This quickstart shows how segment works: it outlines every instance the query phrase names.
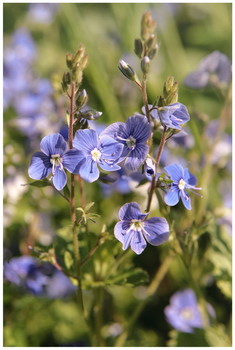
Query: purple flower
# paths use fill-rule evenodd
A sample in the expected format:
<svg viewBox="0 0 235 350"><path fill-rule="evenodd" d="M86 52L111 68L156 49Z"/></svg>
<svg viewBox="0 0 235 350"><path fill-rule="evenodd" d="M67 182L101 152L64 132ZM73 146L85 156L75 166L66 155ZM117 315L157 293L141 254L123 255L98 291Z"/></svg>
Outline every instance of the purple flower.
<svg viewBox="0 0 235 350"><path fill-rule="evenodd" d="M45 296L51 298L55 298L64 297L74 292L75 291L75 287L65 275L53 265L48 262L40 262L32 257L28 256L20 256L22 257L13 258L8 262L4 263L4 279L16 285L24 288L31 293L38 296Z"/></svg>
<svg viewBox="0 0 235 350"><path fill-rule="evenodd" d="M156 119L160 120L161 124L169 128L180 130L182 129L182 125L189 121L190 117L187 109L185 105L177 102L177 103L162 107L154 107L154 108L151 112L151 116L155 119ZM149 105L150 110L154 106L150 105Z"/></svg>
<svg viewBox="0 0 235 350"><path fill-rule="evenodd" d="M132 171L136 171L141 165L144 161L148 154L149 148L146 144L146 142L150 136L151 132L151 128L146 117L141 115L136 115L129 117L126 123L121 122L117 122L112 124L103 131L101 135L108 135L112 137L124 146L123 151L121 155L120 161L124 161L124 166L127 170Z"/></svg>
<svg viewBox="0 0 235 350"><path fill-rule="evenodd" d="M203 328L203 324L201 314L199 310L197 300L193 290L189 289L184 290L176 293L172 296L170 300L170 304L165 308L164 312L168 322L173 327L179 331L188 333L192 333L194 331L193 328Z"/></svg>
<svg viewBox="0 0 235 350"><path fill-rule="evenodd" d="M133 251L137 254L141 254L147 245L146 241L152 245L157 246L167 241L169 234L169 226L165 218L153 217L147 219L148 213L142 214L139 207L136 202L130 202L132 203L127 203L120 208L119 215L120 221L115 225L114 232L115 237L123 244L123 250L125 250L130 246Z"/></svg>
<svg viewBox="0 0 235 350"><path fill-rule="evenodd" d="M184 169L181 165L175 164L170 165L164 168L166 170L170 177L173 182L171 185L171 187L166 194L164 198L165 201L167 205L172 206L176 205L179 202L180 198L181 198L184 205L186 209L191 210L191 201L186 191L186 189L193 192L194 194L193 190L201 190L201 188L197 187L195 187L196 181L196 177L189 173L189 172L187 168Z"/></svg>
<svg viewBox="0 0 235 350"><path fill-rule="evenodd" d="M199 66L197 70L191 73L186 77L185 81L185 85L192 88L199 89L211 84L223 83L227 85L230 83L232 75L231 68L231 63L227 56L223 54L218 51L215 51L205 57L199 64Z"/></svg>
<svg viewBox="0 0 235 350"><path fill-rule="evenodd" d="M48 24L52 22L54 16L57 10L59 5L56 3L33 3L29 4L29 10L28 15L31 20L38 23Z"/></svg>
<svg viewBox="0 0 235 350"><path fill-rule="evenodd" d="M86 181L90 183L96 181L99 177L99 171L98 166L105 171L115 171L121 168L116 164L119 160L119 158L122 152L123 145L119 143L112 138L107 135L104 135L99 138L97 132L93 130L87 129L85 130L78 130L75 135L73 143L73 146L82 152L84 161L79 170L79 175Z"/></svg>
<svg viewBox="0 0 235 350"><path fill-rule="evenodd" d="M31 163L28 172L29 176L34 179L38 180L42 179L46 177L52 172L52 180L55 187L59 191L63 189L67 181L67 177L64 168L72 173L78 173L79 166L80 166L83 160L83 155L80 151L73 149L66 151L67 147L67 144L64 139L60 134L52 134L43 138L40 144L40 148L42 152L36 152L32 157Z"/></svg>

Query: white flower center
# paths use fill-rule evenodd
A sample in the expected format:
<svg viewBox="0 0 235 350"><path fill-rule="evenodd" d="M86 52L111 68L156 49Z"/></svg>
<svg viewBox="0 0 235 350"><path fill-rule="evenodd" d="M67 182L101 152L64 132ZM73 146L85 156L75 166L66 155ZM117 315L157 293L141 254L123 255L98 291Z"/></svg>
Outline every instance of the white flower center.
<svg viewBox="0 0 235 350"><path fill-rule="evenodd" d="M60 166L61 171L63 168L63 164L62 166L63 159L60 154L53 154L55 155L51 155L50 162L52 165L52 172L54 175L55 169L56 166Z"/></svg>
<svg viewBox="0 0 235 350"><path fill-rule="evenodd" d="M133 219L131 221L131 225L129 229L129 230L140 231L143 229L143 222L141 220Z"/></svg>
<svg viewBox="0 0 235 350"><path fill-rule="evenodd" d="M133 150L135 148L136 144L136 140L133 136L129 136L129 137L130 138L126 139L126 143L128 147L129 148Z"/></svg>
<svg viewBox="0 0 235 350"><path fill-rule="evenodd" d="M99 161L102 154L101 153L97 148L94 148L91 152L92 160L95 161Z"/></svg>
<svg viewBox="0 0 235 350"><path fill-rule="evenodd" d="M181 190L184 190L186 183L183 179L181 179L178 184L178 188Z"/></svg>
<svg viewBox="0 0 235 350"><path fill-rule="evenodd" d="M194 315L192 308L188 307L185 307L180 313L183 319L187 321L187 320L191 320L193 317L193 313Z"/></svg>

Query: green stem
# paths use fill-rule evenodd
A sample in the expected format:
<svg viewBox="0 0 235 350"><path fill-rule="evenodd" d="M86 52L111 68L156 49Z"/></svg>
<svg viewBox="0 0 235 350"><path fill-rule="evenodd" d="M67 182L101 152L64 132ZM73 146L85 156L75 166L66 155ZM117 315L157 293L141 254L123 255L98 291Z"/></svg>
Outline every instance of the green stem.
<svg viewBox="0 0 235 350"><path fill-rule="evenodd" d="M164 128L161 140L156 158L155 169L155 174L153 175L151 184L149 193L147 205L146 210L146 212L149 212L151 207L152 199L156 184L156 173L157 173L160 160L161 155L166 141L166 131L167 129L164 125Z"/></svg>
<svg viewBox="0 0 235 350"><path fill-rule="evenodd" d="M78 288L77 290L78 298L84 315L84 307L82 289L82 285L80 263L80 259L79 244L76 226L76 222L75 199L75 181L74 176L75 175L71 174L71 178L70 201L70 206L71 214L72 228L73 242L74 252L76 267L76 271L78 283ZM69 130L69 136L68 134L69 148L72 149L73 147L73 124L74 120L73 115L74 115L75 97L75 84L73 81L71 85L70 103L70 107Z"/></svg>
<svg viewBox="0 0 235 350"><path fill-rule="evenodd" d="M126 340L131 333L134 327L136 321L151 297L155 294L159 287L163 279L167 273L171 263L174 256L171 252L162 263L160 267L157 271L155 276L150 284L147 289L146 293L146 297L144 300L140 301L139 302L137 307L130 317L125 331L119 336L115 344L115 347L122 347L124 344Z"/></svg>
<svg viewBox="0 0 235 350"><path fill-rule="evenodd" d="M105 346L103 337L102 336L102 328L103 322L102 307L103 295L103 291L100 287L95 290L95 294L96 304L94 309L95 313L95 319L96 337L96 342L97 342L96 346L102 347Z"/></svg>

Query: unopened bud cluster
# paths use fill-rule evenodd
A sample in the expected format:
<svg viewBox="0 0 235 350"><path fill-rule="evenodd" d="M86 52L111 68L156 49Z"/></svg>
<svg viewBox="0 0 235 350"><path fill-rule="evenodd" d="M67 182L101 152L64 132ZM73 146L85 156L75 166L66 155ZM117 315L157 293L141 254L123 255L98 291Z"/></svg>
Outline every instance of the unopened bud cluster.
<svg viewBox="0 0 235 350"><path fill-rule="evenodd" d="M158 50L157 37L155 33L156 28L157 24L155 20L152 19L151 13L147 12L145 12L142 17L141 24L141 38L135 39L134 50L136 54L141 60L141 68L143 73L146 74L149 72L150 62L155 56Z"/></svg>
<svg viewBox="0 0 235 350"><path fill-rule="evenodd" d="M163 88L163 96L160 96L158 103L159 108L160 107L163 106L167 106L172 104L178 102L178 82L176 82L172 76L169 76L165 82Z"/></svg>

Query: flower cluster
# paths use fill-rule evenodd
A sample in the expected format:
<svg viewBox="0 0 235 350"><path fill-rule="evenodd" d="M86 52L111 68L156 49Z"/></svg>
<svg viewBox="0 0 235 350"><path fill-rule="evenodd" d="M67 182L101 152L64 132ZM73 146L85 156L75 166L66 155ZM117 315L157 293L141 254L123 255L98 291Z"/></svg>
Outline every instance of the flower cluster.
<svg viewBox="0 0 235 350"><path fill-rule="evenodd" d="M28 256L20 256L22 257L13 258L8 262L4 263L4 279L16 285L25 289L31 293L37 296L42 296L50 298L59 298L67 296L75 291L75 286L71 283L69 278L65 276L62 272L49 262L40 262L32 257Z"/></svg>

